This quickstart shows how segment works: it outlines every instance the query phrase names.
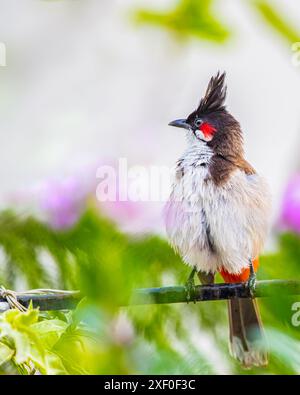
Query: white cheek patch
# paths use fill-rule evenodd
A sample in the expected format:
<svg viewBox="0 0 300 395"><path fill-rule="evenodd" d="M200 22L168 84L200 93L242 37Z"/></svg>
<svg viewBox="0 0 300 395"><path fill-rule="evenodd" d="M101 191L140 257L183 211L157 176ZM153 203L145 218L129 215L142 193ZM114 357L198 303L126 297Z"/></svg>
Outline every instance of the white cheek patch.
<svg viewBox="0 0 300 395"><path fill-rule="evenodd" d="M206 136L205 138L205 136L201 130L197 130L194 132L197 138L203 141L204 141L208 142L212 140L213 136Z"/></svg>

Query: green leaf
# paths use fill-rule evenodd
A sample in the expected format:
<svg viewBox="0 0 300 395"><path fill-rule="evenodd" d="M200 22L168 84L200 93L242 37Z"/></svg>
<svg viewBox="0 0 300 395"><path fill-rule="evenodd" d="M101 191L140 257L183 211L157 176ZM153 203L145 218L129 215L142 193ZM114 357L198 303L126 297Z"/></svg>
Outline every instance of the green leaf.
<svg viewBox="0 0 300 395"><path fill-rule="evenodd" d="M214 0L204 0L200 1L196 0L180 0L176 7L166 12L159 12L147 10L140 10L136 12L136 19L138 22L160 26L176 33L180 37L193 37L204 40L208 40L220 43L222 43L228 39L230 34L228 29L215 15L212 11Z"/></svg>
<svg viewBox="0 0 300 395"><path fill-rule="evenodd" d="M255 9L268 25L279 35L290 43L299 42L300 40L300 31L293 27L291 23L285 15L284 11L278 8L273 4L265 0L253 0L252 4Z"/></svg>
<svg viewBox="0 0 300 395"><path fill-rule="evenodd" d="M30 354L31 348L30 340L28 336L16 330L11 329L7 335L9 337L14 341L15 347L15 353L14 357L15 361L19 364L23 363L27 361Z"/></svg>
<svg viewBox="0 0 300 395"><path fill-rule="evenodd" d="M38 336L40 341L47 350L51 350L60 337L64 332L68 326L66 322L56 319L51 320L44 320L39 322L32 325L31 328Z"/></svg>
<svg viewBox="0 0 300 395"><path fill-rule="evenodd" d="M5 344L1 342L0 343L0 365L1 365L6 362L12 358L14 354L14 350L10 348L10 347Z"/></svg>

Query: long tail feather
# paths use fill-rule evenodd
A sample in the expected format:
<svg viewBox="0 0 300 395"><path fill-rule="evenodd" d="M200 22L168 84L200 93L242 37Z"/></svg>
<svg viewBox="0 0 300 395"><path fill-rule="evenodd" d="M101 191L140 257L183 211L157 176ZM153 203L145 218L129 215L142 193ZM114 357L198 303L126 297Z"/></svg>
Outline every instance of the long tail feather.
<svg viewBox="0 0 300 395"><path fill-rule="evenodd" d="M268 358L266 349L265 338L258 308L256 301L253 299L237 299L230 299L228 303L229 311L230 341L230 349L232 356L239 360L244 367L249 368L253 366L266 366L268 362Z"/></svg>

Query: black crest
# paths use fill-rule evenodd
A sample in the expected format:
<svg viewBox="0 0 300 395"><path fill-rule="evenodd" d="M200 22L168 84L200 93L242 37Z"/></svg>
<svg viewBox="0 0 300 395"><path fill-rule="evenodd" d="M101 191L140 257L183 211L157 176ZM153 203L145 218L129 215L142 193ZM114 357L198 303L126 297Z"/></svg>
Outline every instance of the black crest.
<svg viewBox="0 0 300 395"><path fill-rule="evenodd" d="M224 85L226 73L224 71L221 75L219 71L216 76L212 77L209 82L205 95L201 100L199 105L196 111L197 114L201 114L224 110L225 108L224 102L225 102L227 88L225 84Z"/></svg>

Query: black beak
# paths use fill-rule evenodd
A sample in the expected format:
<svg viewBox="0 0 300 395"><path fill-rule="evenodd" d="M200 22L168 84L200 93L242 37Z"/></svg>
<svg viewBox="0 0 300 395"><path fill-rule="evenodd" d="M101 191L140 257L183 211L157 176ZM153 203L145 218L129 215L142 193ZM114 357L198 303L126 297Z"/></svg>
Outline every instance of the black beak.
<svg viewBox="0 0 300 395"><path fill-rule="evenodd" d="M186 119L178 119L173 121L168 124L169 126L173 126L187 129L190 129L190 125L187 123Z"/></svg>

